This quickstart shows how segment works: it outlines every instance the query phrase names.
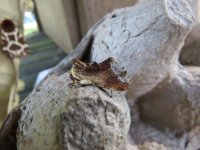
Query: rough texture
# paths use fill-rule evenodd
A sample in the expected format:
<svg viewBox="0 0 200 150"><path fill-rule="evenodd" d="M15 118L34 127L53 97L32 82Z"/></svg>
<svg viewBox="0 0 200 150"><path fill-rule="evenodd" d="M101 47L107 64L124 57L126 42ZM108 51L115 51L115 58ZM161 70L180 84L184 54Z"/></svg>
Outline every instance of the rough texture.
<svg viewBox="0 0 200 150"><path fill-rule="evenodd" d="M53 150L62 149L63 146L68 149L91 149L92 146L95 149L115 149L124 143L129 129L130 119L129 109L123 93L116 92L108 93L94 86L78 87L71 87L68 73L58 77L50 76L43 84L40 88L35 90L23 104L22 108L23 112L19 123L18 136L18 149L23 150L27 149L31 150L38 149L36 150L44 149ZM61 119L62 121L62 127L61 124Z"/></svg>
<svg viewBox="0 0 200 150"><path fill-rule="evenodd" d="M131 79L131 85L127 94L131 110L138 106L138 110L132 110L132 123L131 130L135 130L139 127L133 123L135 123L135 113L139 113L140 121L147 123L146 129L151 128L148 126L156 126L155 133L148 132L148 134L141 132L135 135L135 132L129 132L135 143L140 137L146 137L141 139L142 145L138 142L136 148L143 149L150 147L147 149L165 149L162 144L168 145L166 149L184 149L184 146L180 146L180 137L194 127L199 124L199 93L200 89L199 85L198 70L191 72L179 65L178 59L180 51L188 34L191 29L195 19L190 7L186 1L175 1L171 0L167 1L150 1L136 5L133 9L129 8L116 11L112 13L111 17L104 21L95 32L95 36L94 43L92 47L91 61L101 61L107 57L113 57L128 70L129 75ZM167 139L166 134L163 134L164 138L160 141L161 135L156 139L154 136L158 129L165 131L173 131L175 141L171 141L172 145L166 143ZM155 139L155 143L145 143L145 139L151 140L149 139ZM134 102L139 96L138 102L136 106L134 106ZM187 143L187 141L183 139L183 143ZM154 10L151 10L153 6Z"/></svg>
<svg viewBox="0 0 200 150"><path fill-rule="evenodd" d="M169 1L152 0L142 3L140 3L133 8L117 10L99 26L95 33L95 37L92 50L91 60L99 62L108 57L114 57L119 63L123 65L128 72L131 79L130 89L127 94L127 99L132 99L144 94L149 91L165 78L177 63L179 53L184 41L192 26L193 17L189 7L185 1L167 0Z"/></svg>
<svg viewBox="0 0 200 150"><path fill-rule="evenodd" d="M143 96L138 99L138 105L140 112L140 116L142 120L151 124L155 126L163 131L170 129L175 132L178 137L185 133L200 123L199 113L200 109L200 103L199 99L200 95L200 69L194 67L192 68L187 68L187 70L182 68L182 70L172 78L167 78L156 87L150 92Z"/></svg>
<svg viewBox="0 0 200 150"><path fill-rule="evenodd" d="M200 147L200 142L199 144L200 138L200 126L198 126L194 128L188 133L187 138L187 142L185 146L186 150L198 150Z"/></svg>
<svg viewBox="0 0 200 150"><path fill-rule="evenodd" d="M193 26L192 30L188 36L186 40L185 45L191 44L193 42L200 39L200 33L199 35L200 31L200 1L198 0L187 0L187 1L191 7L192 10L195 17L195 24Z"/></svg>
<svg viewBox="0 0 200 150"><path fill-rule="evenodd" d="M181 52L180 56L180 60L181 64L186 65L199 66L200 64L200 58L199 60L200 52L200 18L200 1L198 0L187 0L189 1L195 16L196 16L195 23L190 34L188 36L185 42L185 44Z"/></svg>
<svg viewBox="0 0 200 150"><path fill-rule="evenodd" d="M183 138L177 138L172 134L170 132L166 132L164 133L156 129L156 128L140 122L134 124L134 128L132 127L129 132L132 136L132 140L133 140L132 144L127 147L128 150L168 150L184 150L185 146L185 137Z"/></svg>
<svg viewBox="0 0 200 150"><path fill-rule="evenodd" d="M47 79L28 97L22 105L22 116L19 123L18 136L18 145L19 149L56 149L61 148L78 150L81 149L92 149L151 150L157 149L162 150L171 150L198 149L199 117L199 93L200 89L199 84L200 75L199 68L185 68L179 64L178 59L180 52L185 40L191 29L195 19L190 6L196 1L190 0L188 4L186 0L150 0L148 1L142 1L134 7L117 10L106 16L95 26L91 29L82 41L71 55L60 63L51 73ZM79 88L68 86L70 76L66 73L71 66L73 58L82 58L82 60L88 60L86 56L90 56L91 61L101 62L107 58L112 57L127 70L131 79L129 91L125 94L132 112L131 123L128 139L125 143L125 138L129 125L129 111L123 95L123 93L112 92L89 86Z"/></svg>
<svg viewBox="0 0 200 150"><path fill-rule="evenodd" d="M113 92L111 97L108 97L105 92L98 89L99 88L86 87L75 90L71 93L71 101L73 101L67 110L67 111L63 116L63 121L62 121L64 137L63 139L65 148L71 150L88 149L86 150L95 149L100 149L109 150L111 149L116 150L121 147L124 142L126 141L126 137L129 129L130 119L129 109L125 99L122 94L120 94L117 92Z"/></svg>

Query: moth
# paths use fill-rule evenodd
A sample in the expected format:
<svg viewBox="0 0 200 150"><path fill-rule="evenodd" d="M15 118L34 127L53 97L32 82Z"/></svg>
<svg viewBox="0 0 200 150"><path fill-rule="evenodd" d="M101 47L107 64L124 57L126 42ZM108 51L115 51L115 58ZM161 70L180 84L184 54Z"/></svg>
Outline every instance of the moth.
<svg viewBox="0 0 200 150"><path fill-rule="evenodd" d="M127 90L129 85L128 83L127 76L127 72L122 69L124 68L119 68L119 67L115 61L114 63L114 59L111 57L100 63L95 63L97 62L91 63L85 63L79 60L74 60L72 67L70 71L70 77L73 81L74 85L76 83L78 83L82 85L95 85L99 87L104 88L110 89L118 91L125 91Z"/></svg>

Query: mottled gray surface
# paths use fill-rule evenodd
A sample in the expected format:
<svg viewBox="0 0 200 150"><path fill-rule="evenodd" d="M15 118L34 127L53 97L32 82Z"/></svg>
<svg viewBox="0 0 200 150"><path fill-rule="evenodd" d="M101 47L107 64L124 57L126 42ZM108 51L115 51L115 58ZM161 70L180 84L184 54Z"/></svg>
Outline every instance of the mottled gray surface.
<svg viewBox="0 0 200 150"><path fill-rule="evenodd" d="M151 124L163 131L171 129L169 130L173 131L178 136L180 136L188 131L200 123L199 112L200 114L200 69L196 67L191 68L187 68L187 70L182 69L179 73L175 76L171 78L168 77L155 88L150 92L145 95L141 96L138 100L138 106L140 110L140 116L142 120Z"/></svg>
<svg viewBox="0 0 200 150"><path fill-rule="evenodd" d="M48 150L56 150L63 147L63 146L70 150L83 149L88 150L93 149L103 149L107 150L112 149L116 149L124 144L129 129L130 121L130 112L123 92L106 92L94 86L76 87L70 87L69 83L71 83L68 72L58 77L54 76L51 76L25 100L22 107L23 113L19 123L18 136L18 148L21 150Z"/></svg>
<svg viewBox="0 0 200 150"><path fill-rule="evenodd" d="M69 150L77 150L81 149L88 150L117 150L126 142L126 138L128 133L130 122L130 114L129 109L124 96L123 93L113 92L111 93L111 97L107 95L104 91L99 90L98 88L88 87L84 87L82 88L76 89L69 93L72 95L71 98L73 101L69 107L68 106L67 112L63 114L63 118L62 121L64 137L63 139L64 143L64 147Z"/></svg>
<svg viewBox="0 0 200 150"><path fill-rule="evenodd" d="M130 99L137 97L144 94L149 91L165 78L176 64L178 60L179 53L184 43L184 41L192 26L194 19L190 8L185 1L171 0L151 0L143 3L140 3L133 8L121 9L115 11L102 23L99 26L95 32L95 36L92 48L91 60L94 61L100 62L108 57L114 57L128 72L131 79L130 89L126 95Z"/></svg>
<svg viewBox="0 0 200 150"><path fill-rule="evenodd" d="M185 42L185 44L181 51L180 58L180 60L181 64L185 65L196 66L200 66L200 1L198 0L188 0L191 6L195 16L195 23L193 27L192 26L192 30L188 36Z"/></svg>
<svg viewBox="0 0 200 150"><path fill-rule="evenodd" d="M152 0L144 1L133 7L116 10L106 16L94 27L89 32L71 55L60 63L51 74L26 100L23 105L23 114L19 123L18 144L20 150L27 149L48 149L53 150L61 148L72 150L92 149L96 150L103 149L110 150L114 149L125 150L153 150L157 149L162 150L191 150L200 148L197 142L199 138L199 129L194 127L199 125L199 109L200 73L199 68L191 68L187 69L180 65L178 61L180 51L188 34L190 33L195 20L191 6L195 4L195 0ZM132 114L132 123L129 132L128 140L125 143L125 138L128 131L129 123L129 111L123 93L108 93L96 87L89 86L78 88L72 88L68 86L69 80L69 75L65 73L72 63L73 58L80 58L88 48L92 48L91 61L95 61L100 62L109 57L114 57L117 62L127 70L131 79L130 87L126 95ZM137 105L134 104L137 99Z"/></svg>

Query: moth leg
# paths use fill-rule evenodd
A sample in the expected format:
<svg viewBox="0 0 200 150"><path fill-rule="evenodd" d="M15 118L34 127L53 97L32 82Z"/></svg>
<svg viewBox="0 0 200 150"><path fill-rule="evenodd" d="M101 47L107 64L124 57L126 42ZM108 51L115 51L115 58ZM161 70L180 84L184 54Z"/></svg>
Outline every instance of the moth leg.
<svg viewBox="0 0 200 150"><path fill-rule="evenodd" d="M80 86L79 80L78 80L74 78L72 79L72 83L69 83L69 87L76 87Z"/></svg>
<svg viewBox="0 0 200 150"><path fill-rule="evenodd" d="M79 82L77 79L73 79L72 82L73 85L78 85L78 81Z"/></svg>
<svg viewBox="0 0 200 150"><path fill-rule="evenodd" d="M107 90L102 87L98 86L97 85L98 89L99 89L104 93L110 97L112 98L112 90Z"/></svg>

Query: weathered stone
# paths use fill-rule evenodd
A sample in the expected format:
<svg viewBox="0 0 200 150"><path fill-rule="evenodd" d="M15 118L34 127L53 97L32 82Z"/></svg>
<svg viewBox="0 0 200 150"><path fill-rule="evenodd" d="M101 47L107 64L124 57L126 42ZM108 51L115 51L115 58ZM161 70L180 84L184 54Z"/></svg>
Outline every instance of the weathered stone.
<svg viewBox="0 0 200 150"><path fill-rule="evenodd" d="M150 92L143 96L138 99L138 105L140 112L140 116L143 121L147 122L156 127L164 131L169 129L175 133L179 136L184 133L185 133L200 123L200 119L199 115L200 111L200 100L199 102L200 94L200 69L197 67L192 67L185 71L182 67L180 70L173 78L167 78L156 87Z"/></svg>
<svg viewBox="0 0 200 150"><path fill-rule="evenodd" d="M103 23L101 23L95 32L95 36L92 48L91 60L94 61L100 62L108 57L114 57L128 72L131 79L130 84L130 89L127 94L127 99L134 99L144 94L149 91L165 78L175 68L178 63L179 54L185 39L192 27L194 20L189 6L186 1L168 0L152 0L150 1L142 2L131 8L115 10Z"/></svg>
<svg viewBox="0 0 200 150"><path fill-rule="evenodd" d="M37 88L33 92L25 101L22 105L22 116L19 123L18 136L18 145L19 149L48 149L52 150L60 148L80 150L79 149L114 149L141 150L139 149L183 150L188 147L195 148L187 139L189 131L199 124L199 80L200 75L199 68L196 69L192 68L187 69L180 65L178 60L181 49L187 36L190 32L195 21L195 17L190 5L196 1L176 0L151 0L149 1L142 1L133 7L117 10L106 16L94 27L89 32L71 55L60 63L43 83ZM93 86L77 87L73 88L68 85L70 83L68 71L74 58L88 59L83 54L88 54L91 49L91 61L101 62L107 58L112 57L127 70L131 79L129 91L125 94L132 112L132 122L129 133L128 139L125 143L125 138L128 131L129 123L129 111L123 93L116 92L110 93Z"/></svg>
<svg viewBox="0 0 200 150"><path fill-rule="evenodd" d="M200 138L200 126L198 126L194 128L187 134L186 133L187 144L186 142L185 149L188 150L198 150L200 147L200 142L199 144Z"/></svg>
<svg viewBox="0 0 200 150"><path fill-rule="evenodd" d="M130 122L130 114L123 92L114 92L108 91L108 93L94 86L76 87L72 87L68 84L71 83L68 72L59 77L51 76L44 82L40 88L35 90L24 102L21 108L23 112L19 123L18 136L18 149L23 150L27 149L31 150L35 149L40 150L46 149L51 150L56 150L64 147L69 150L88 149L106 149L104 150L116 149L126 142L126 138L128 133Z"/></svg>
<svg viewBox="0 0 200 150"><path fill-rule="evenodd" d="M180 60L181 64L186 65L196 66L200 66L200 41L199 43L200 39L200 1L198 0L188 0L194 13L194 14L196 17L194 27L193 25L192 30L191 32L186 39L185 44L181 51L180 56Z"/></svg>

